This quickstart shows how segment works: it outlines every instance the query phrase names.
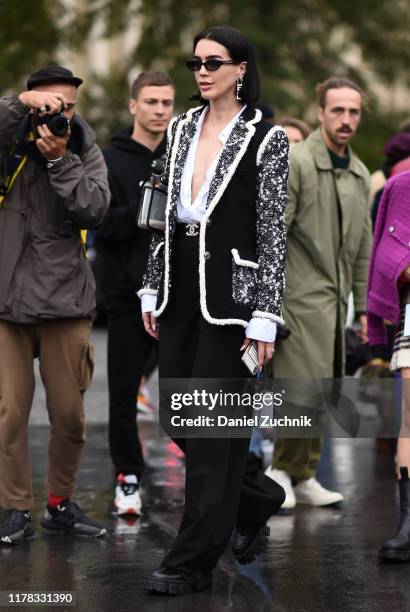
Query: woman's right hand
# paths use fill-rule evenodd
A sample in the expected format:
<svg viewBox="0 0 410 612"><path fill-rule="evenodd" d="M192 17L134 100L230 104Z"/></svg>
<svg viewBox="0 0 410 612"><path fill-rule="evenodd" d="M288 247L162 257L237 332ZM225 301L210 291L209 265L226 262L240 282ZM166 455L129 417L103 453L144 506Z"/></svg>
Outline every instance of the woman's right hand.
<svg viewBox="0 0 410 612"><path fill-rule="evenodd" d="M142 317L144 325L146 332L157 340L159 339L159 326L156 318L152 312L146 312L142 313Z"/></svg>

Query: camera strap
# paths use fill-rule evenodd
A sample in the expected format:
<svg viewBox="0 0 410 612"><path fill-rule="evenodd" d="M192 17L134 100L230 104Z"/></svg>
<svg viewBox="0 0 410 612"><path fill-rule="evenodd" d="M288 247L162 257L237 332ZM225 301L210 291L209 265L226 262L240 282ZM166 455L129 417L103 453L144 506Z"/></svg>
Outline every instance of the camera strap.
<svg viewBox="0 0 410 612"><path fill-rule="evenodd" d="M22 155L17 150L9 156L8 162L8 166L7 170L8 174L4 181L0 186L0 208L2 208L6 196L11 189L18 175L22 169L27 160L27 155Z"/></svg>
<svg viewBox="0 0 410 612"><path fill-rule="evenodd" d="M87 255L87 249L86 245L87 237L87 230L85 229L81 229L80 232L80 236L83 253L86 257Z"/></svg>

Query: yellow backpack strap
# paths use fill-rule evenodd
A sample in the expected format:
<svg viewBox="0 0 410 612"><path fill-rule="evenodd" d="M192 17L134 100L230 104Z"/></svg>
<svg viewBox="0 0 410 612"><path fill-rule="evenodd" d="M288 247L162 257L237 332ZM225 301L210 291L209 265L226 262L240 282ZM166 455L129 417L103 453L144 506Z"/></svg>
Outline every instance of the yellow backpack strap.
<svg viewBox="0 0 410 612"><path fill-rule="evenodd" d="M13 174L8 175L3 183L0 187L0 209L3 205L4 199L11 189L19 173L23 167L27 160L27 156L24 156L21 160Z"/></svg>
<svg viewBox="0 0 410 612"><path fill-rule="evenodd" d="M84 255L87 256L86 244L87 236L87 231L86 229L82 229L81 231L80 229L80 234L83 251Z"/></svg>

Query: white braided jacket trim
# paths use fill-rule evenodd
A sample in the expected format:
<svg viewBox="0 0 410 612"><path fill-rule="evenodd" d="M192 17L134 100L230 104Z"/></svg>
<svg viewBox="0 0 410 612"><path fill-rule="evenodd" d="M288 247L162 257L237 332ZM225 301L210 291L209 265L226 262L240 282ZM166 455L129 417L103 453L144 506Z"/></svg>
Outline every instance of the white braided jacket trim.
<svg viewBox="0 0 410 612"><path fill-rule="evenodd" d="M283 130L282 126L277 125L272 128L269 131L264 138L259 147L257 152L256 161L257 166L261 165L262 158L265 151L265 149L269 141L273 134L279 131L283 131L284 133L284 128Z"/></svg>
<svg viewBox="0 0 410 612"><path fill-rule="evenodd" d="M137 296L141 299L142 296L145 295L152 295L156 296L158 293L158 291L153 289L147 288L142 288L137 292Z"/></svg>
<svg viewBox="0 0 410 612"><path fill-rule="evenodd" d="M282 325L286 325L284 319L278 316L268 312L259 311L255 311L251 314L253 318L266 318L271 320Z"/></svg>
<svg viewBox="0 0 410 612"><path fill-rule="evenodd" d="M217 205L246 151L250 141L256 131L255 124L261 120L262 114L258 109L254 118L245 124L248 132L235 159L231 165L214 197L207 208L200 224L200 230L199 267L200 291L200 301L201 311L206 321L212 324L218 325L237 324L246 327L249 322L241 319L229 318L219 319L212 317L207 308L206 299L206 293L205 250L205 236L208 219Z"/></svg>
<svg viewBox="0 0 410 612"><path fill-rule="evenodd" d="M163 241L158 244L153 253L153 258L156 258L161 248L164 246L165 242L166 241Z"/></svg>
<svg viewBox="0 0 410 612"><path fill-rule="evenodd" d="M248 267L256 269L259 269L259 263L250 260L246 260L241 258L237 249L231 249L231 251L234 260L237 265L240 265L244 267Z"/></svg>
<svg viewBox="0 0 410 612"><path fill-rule="evenodd" d="M164 264L165 262L163 283L164 289L164 294L162 303L158 309L153 313L155 317L159 317L164 310L168 302L169 292L169 267L170 261L169 226L169 218L171 206L172 194L172 187L169 187L165 215L165 245ZM203 107L196 107L188 110L184 119L179 122L176 129L175 138L173 145L170 166L168 186L172 186L175 169L176 156L178 151L182 130L185 124L190 121L193 113Z"/></svg>

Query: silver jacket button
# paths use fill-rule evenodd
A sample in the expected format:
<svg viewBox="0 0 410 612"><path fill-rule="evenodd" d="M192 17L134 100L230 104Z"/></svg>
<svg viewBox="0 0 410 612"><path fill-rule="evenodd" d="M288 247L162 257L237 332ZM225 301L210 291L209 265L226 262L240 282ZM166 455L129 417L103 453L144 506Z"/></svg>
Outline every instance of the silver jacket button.
<svg viewBox="0 0 410 612"><path fill-rule="evenodd" d="M210 226L212 224L212 220L209 218L208 217L206 224L207 222L207 226Z"/></svg>
<svg viewBox="0 0 410 612"><path fill-rule="evenodd" d="M395 230L394 226L390 226L388 231L391 233L393 233Z"/></svg>
<svg viewBox="0 0 410 612"><path fill-rule="evenodd" d="M205 259L208 260L210 259L211 255L209 251L205 251L204 256Z"/></svg>

